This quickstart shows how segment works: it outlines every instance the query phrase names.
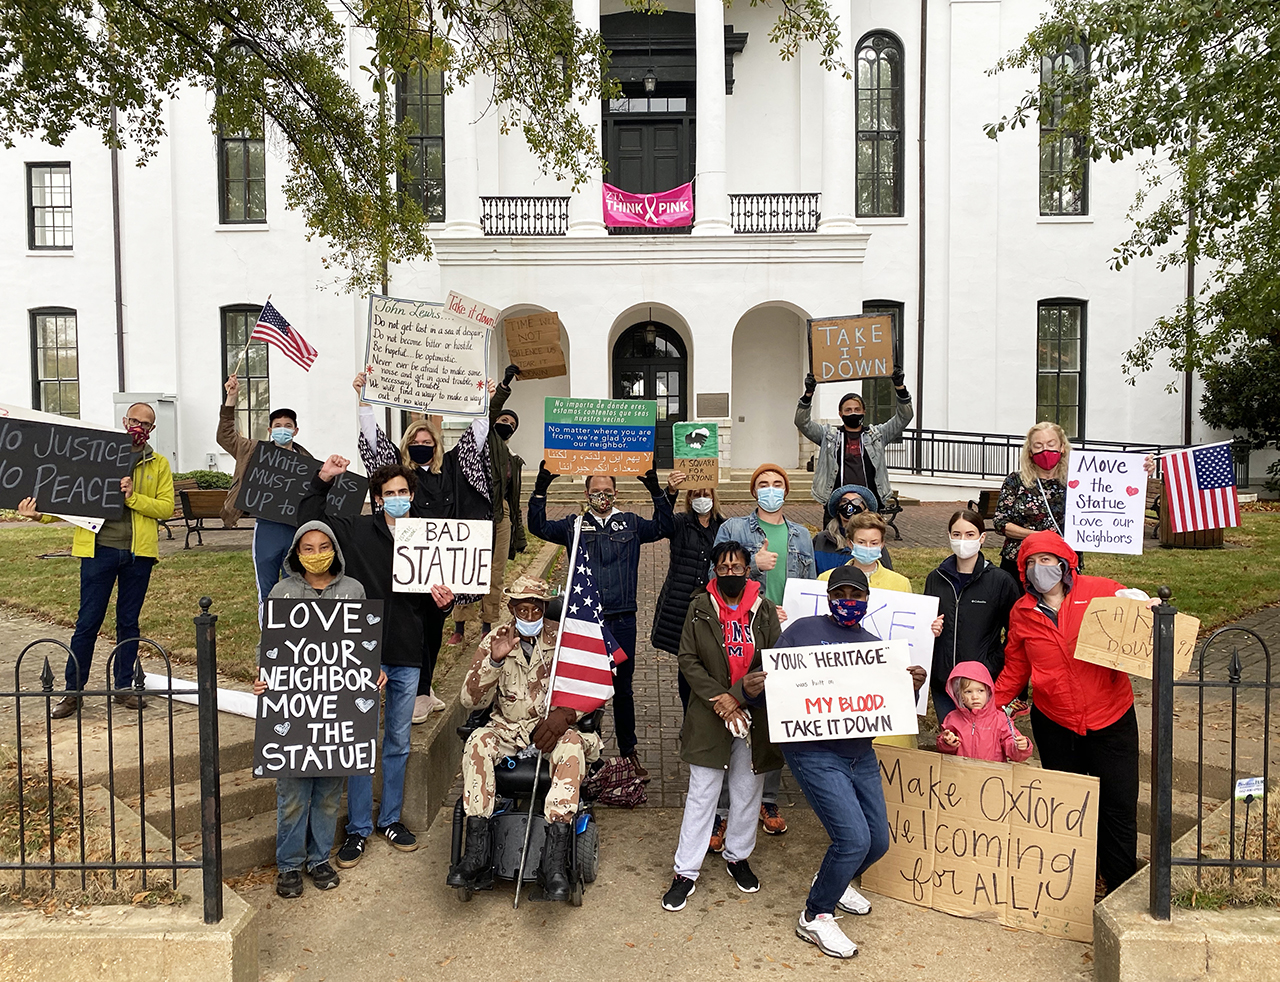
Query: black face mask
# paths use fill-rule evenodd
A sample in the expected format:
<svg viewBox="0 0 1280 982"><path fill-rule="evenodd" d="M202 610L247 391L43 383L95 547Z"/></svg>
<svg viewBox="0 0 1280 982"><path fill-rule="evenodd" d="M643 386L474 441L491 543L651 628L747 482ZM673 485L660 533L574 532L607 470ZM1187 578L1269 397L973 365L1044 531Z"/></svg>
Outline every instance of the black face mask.
<svg viewBox="0 0 1280 982"><path fill-rule="evenodd" d="M417 465L422 466L428 464L433 459L435 450L434 445L418 444L413 444L408 447L408 454L412 462Z"/></svg>
<svg viewBox="0 0 1280 982"><path fill-rule="evenodd" d="M717 575L716 579L719 586L719 591L723 599L736 598L741 596L745 588L747 578L745 574L739 575Z"/></svg>
<svg viewBox="0 0 1280 982"><path fill-rule="evenodd" d="M862 425L864 418L864 414L860 413L841 414L842 423L849 429L856 429Z"/></svg>
<svg viewBox="0 0 1280 982"><path fill-rule="evenodd" d="M508 441L515 431L513 426L507 423L500 422L495 424L493 428L495 433L504 441Z"/></svg>

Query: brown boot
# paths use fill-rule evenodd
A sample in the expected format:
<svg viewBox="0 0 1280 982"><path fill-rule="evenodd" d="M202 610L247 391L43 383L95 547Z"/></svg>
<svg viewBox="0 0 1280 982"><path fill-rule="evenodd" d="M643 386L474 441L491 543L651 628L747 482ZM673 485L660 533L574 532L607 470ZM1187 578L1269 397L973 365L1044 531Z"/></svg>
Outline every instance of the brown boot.
<svg viewBox="0 0 1280 982"><path fill-rule="evenodd" d="M61 719L69 717L76 713L80 701L78 697L70 695L65 695L62 699L51 708L49 715L51 719Z"/></svg>
<svg viewBox="0 0 1280 982"><path fill-rule="evenodd" d="M146 707L147 703L144 697L134 694L125 695L121 694L114 697L117 704L122 706L127 709L135 711Z"/></svg>

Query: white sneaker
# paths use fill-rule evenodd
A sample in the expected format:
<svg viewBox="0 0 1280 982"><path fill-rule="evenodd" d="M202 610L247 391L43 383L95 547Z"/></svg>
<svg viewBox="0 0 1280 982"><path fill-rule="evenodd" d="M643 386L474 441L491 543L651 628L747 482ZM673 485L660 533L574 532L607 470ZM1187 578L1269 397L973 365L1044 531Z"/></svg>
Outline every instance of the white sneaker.
<svg viewBox="0 0 1280 982"><path fill-rule="evenodd" d="M811 921L806 919L803 910L798 919L796 934L800 939L817 946L822 953L829 956L843 959L852 958L858 954L857 945L846 936L836 923L835 917L830 914L819 914Z"/></svg>
<svg viewBox="0 0 1280 982"><path fill-rule="evenodd" d="M428 698L430 707L429 712L433 713L445 710L447 704L436 696L433 688L431 688Z"/></svg>
<svg viewBox="0 0 1280 982"><path fill-rule="evenodd" d="M420 695L415 697L411 720L412 724L420 724L425 722L429 717L432 711L431 702L431 697L428 695Z"/></svg>
<svg viewBox="0 0 1280 982"><path fill-rule="evenodd" d="M839 909L858 916L868 915L871 911L873 905L861 893L850 884L846 888L837 903ZM811 887L816 881L817 875L816 873L811 881Z"/></svg>

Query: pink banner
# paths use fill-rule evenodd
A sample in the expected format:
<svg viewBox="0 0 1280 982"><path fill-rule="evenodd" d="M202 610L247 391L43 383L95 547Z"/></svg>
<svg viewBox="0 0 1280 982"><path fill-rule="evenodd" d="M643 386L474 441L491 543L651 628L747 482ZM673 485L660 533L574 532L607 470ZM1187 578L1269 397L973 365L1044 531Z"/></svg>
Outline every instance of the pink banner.
<svg viewBox="0 0 1280 982"><path fill-rule="evenodd" d="M692 181L668 191L649 194L636 194L623 191L608 184L603 184L603 203L606 226L672 227L692 225L693 216L693 202Z"/></svg>

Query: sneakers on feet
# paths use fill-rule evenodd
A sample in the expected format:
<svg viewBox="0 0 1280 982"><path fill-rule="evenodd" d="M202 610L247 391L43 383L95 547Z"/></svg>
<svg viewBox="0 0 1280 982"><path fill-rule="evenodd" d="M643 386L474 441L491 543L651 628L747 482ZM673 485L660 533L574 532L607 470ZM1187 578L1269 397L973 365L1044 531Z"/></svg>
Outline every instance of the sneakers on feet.
<svg viewBox="0 0 1280 982"><path fill-rule="evenodd" d="M717 815L714 824L708 847L709 851L716 853L721 853L725 847L725 840L727 821L725 816Z"/></svg>
<svg viewBox="0 0 1280 982"><path fill-rule="evenodd" d="M873 906L861 893L850 884L846 888L837 902L837 907L842 911L859 916L869 915ZM816 882L817 875L816 873L811 881L811 885Z"/></svg>
<svg viewBox="0 0 1280 982"><path fill-rule="evenodd" d="M302 874L295 869L277 874L276 891L281 898L292 899L300 897L303 891L303 881Z"/></svg>
<svg viewBox="0 0 1280 982"><path fill-rule="evenodd" d="M415 699L413 707L411 720L412 724L420 724L426 722L432 712L431 703L431 697L428 695L417 695Z"/></svg>
<svg viewBox="0 0 1280 982"><path fill-rule="evenodd" d="M727 870L734 880L739 890L745 893L754 893L760 889L760 881L751 869L747 860L743 859L735 862L727 862Z"/></svg>
<svg viewBox="0 0 1280 982"><path fill-rule="evenodd" d="M387 826L378 828L377 832L385 838L389 844L398 850L408 852L415 851L418 847L417 838L400 822L394 822Z"/></svg>
<svg viewBox="0 0 1280 982"><path fill-rule="evenodd" d="M662 898L662 907L668 911L679 911L685 907L688 897L696 891L696 882L692 879L678 875L673 878L671 886Z"/></svg>
<svg viewBox="0 0 1280 982"><path fill-rule="evenodd" d="M322 862L308 871L316 888L323 891L335 888L340 884L340 877L329 862Z"/></svg>
<svg viewBox="0 0 1280 982"><path fill-rule="evenodd" d="M367 843L366 837L355 833L348 833L337 854L336 861L337 866L342 869L348 869L356 866L361 859Z"/></svg>
<svg viewBox="0 0 1280 982"><path fill-rule="evenodd" d="M786 821L780 814L779 806L772 802L761 803L759 817L764 826L764 830L767 834L774 835L784 834L788 827Z"/></svg>
<svg viewBox="0 0 1280 982"><path fill-rule="evenodd" d="M832 957L846 959L856 956L858 952L857 945L845 935L836 923L836 919L830 914L820 914L808 921L803 910L797 922L796 934L800 939L817 946L822 953Z"/></svg>
<svg viewBox="0 0 1280 982"><path fill-rule="evenodd" d="M435 695L434 688L431 688L429 694L429 712L433 713L445 710L447 704Z"/></svg>

